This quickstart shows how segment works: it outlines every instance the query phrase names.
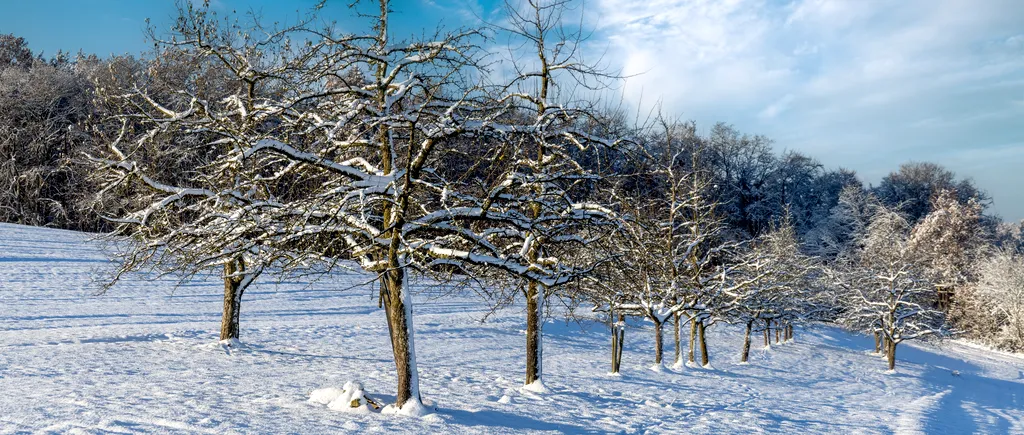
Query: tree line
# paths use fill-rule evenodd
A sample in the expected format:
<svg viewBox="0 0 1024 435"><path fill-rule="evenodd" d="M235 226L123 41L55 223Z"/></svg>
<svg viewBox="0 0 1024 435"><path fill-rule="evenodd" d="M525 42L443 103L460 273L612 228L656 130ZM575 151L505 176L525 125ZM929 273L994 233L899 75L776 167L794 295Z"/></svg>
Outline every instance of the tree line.
<svg viewBox="0 0 1024 435"><path fill-rule="evenodd" d="M387 321L397 375L395 412L420 413L410 280L471 283L493 305L526 304L525 387L543 391L543 321L549 301L562 300L572 314L600 316L610 327L611 372L619 372L628 317L653 324L655 368L664 366L664 327L671 326L675 365L709 365L706 329L723 322L742 326L746 335L739 359L745 362L757 333L767 345L792 338L795 325L827 321L875 336L876 349L894 370L897 345L906 340L964 336L1012 351L1024 350L1024 224L1009 224L984 213L992 200L971 182L934 163L906 163L875 186L865 186L852 170L828 168L799 152L774 153L771 140L718 123L702 135L695 124L658 112L641 117L594 97L622 78L585 60L585 30L569 25L580 11L575 1L507 3L503 20L480 28L443 30L421 38L397 39L389 25L389 1L354 5L367 28L350 33L325 20L318 6L296 24L268 25L251 16L219 15L208 6L184 1L168 37L151 28L154 50L143 56L37 55L18 36L0 36L0 215L2 221L109 233L122 245L118 275L141 269L190 273L218 270L225 282L221 339L238 339L243 292L261 276L357 269L376 276L377 299ZM487 49L493 44L515 48L499 55Z"/></svg>

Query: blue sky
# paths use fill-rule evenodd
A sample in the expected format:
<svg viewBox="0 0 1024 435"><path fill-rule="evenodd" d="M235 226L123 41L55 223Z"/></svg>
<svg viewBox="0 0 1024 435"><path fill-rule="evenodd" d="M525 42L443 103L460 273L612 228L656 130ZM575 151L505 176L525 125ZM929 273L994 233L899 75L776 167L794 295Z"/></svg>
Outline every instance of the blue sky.
<svg viewBox="0 0 1024 435"><path fill-rule="evenodd" d="M585 25L596 31L588 44L593 56L601 56L608 65L632 76L620 89L628 103L648 108L660 101L666 110L707 128L715 121L728 121L744 132L765 134L775 139L777 150L792 149L812 154L830 167L840 166L856 170L866 182L874 184L904 161L935 161L976 182L996 200L992 210L1008 220L1024 220L1024 2L1017 0L671 0L591 0L583 10ZM167 28L175 10L171 0L1 1L0 32L25 36L33 49L52 54L58 49L101 53L136 53L147 48L142 31L148 16L159 29ZM448 27L475 24L479 16L492 17L495 1L455 0L410 0L394 2L396 36L419 33L441 21ZM258 10L271 20L295 20L297 10L306 10L315 1L213 0L214 7L224 11ZM344 1L328 1L327 15L344 25L354 25Z"/></svg>
<svg viewBox="0 0 1024 435"><path fill-rule="evenodd" d="M63 0L29 1L0 0L0 33L11 33L26 38L34 51L44 51L46 55L52 55L59 49L76 53L80 48L87 53L108 54L138 53L151 47L144 37L147 17L158 31L165 31L170 28L176 13L175 0ZM397 36L407 36L435 29L438 22L448 27L460 27L475 20L474 12L482 9L475 3L439 3L431 1L410 0L393 2L391 20ZM255 11L266 21L295 22L298 17L311 9L318 0L211 0L211 7L220 14L235 12L242 14ZM353 0L328 0L324 17L344 25L354 26L362 22L353 16L348 6ZM365 7L374 7L368 1ZM202 0L190 0L198 4Z"/></svg>

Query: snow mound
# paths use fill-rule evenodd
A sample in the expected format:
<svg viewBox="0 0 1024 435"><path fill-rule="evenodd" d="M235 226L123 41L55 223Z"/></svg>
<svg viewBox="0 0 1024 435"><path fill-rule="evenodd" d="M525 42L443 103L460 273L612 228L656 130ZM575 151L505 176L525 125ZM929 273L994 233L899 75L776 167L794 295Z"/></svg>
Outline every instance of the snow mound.
<svg viewBox="0 0 1024 435"><path fill-rule="evenodd" d="M543 384L542 380L538 379L533 382L522 387L521 386L521 391L525 392L529 392L541 394L549 392L548 388Z"/></svg>
<svg viewBox="0 0 1024 435"><path fill-rule="evenodd" d="M351 381L346 383L341 389L334 387L328 387L315 390L310 394L309 402L320 404L326 404L329 409L341 412L364 414L371 413L375 410L380 409L379 403L368 396L365 392L361 383Z"/></svg>
<svg viewBox="0 0 1024 435"><path fill-rule="evenodd" d="M382 414L407 416L412 417L421 417L425 418L429 416L436 416L436 414L432 413L433 410L424 405L419 399L413 398L404 403L401 408L396 407L394 404L384 407L381 412Z"/></svg>
<svg viewBox="0 0 1024 435"><path fill-rule="evenodd" d="M333 387L327 387L314 390L310 395L309 402L323 405L327 405L336 399L344 393L344 389Z"/></svg>
<svg viewBox="0 0 1024 435"><path fill-rule="evenodd" d="M422 417L421 420L433 423L443 423L444 419L437 414L436 413L432 413Z"/></svg>
<svg viewBox="0 0 1024 435"><path fill-rule="evenodd" d="M232 349L242 349L246 347L246 345L236 338L231 338L217 341L215 342L196 345L196 349L223 351L230 355Z"/></svg>
<svg viewBox="0 0 1024 435"><path fill-rule="evenodd" d="M218 344L223 347L234 348L241 348L246 346L242 343L239 339L235 338L229 338L231 339L220 340Z"/></svg>

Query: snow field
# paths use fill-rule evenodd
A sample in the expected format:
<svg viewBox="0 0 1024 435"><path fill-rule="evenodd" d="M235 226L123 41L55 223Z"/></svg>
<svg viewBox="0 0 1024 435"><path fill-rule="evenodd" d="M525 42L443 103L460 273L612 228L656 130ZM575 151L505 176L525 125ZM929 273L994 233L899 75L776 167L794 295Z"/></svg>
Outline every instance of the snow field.
<svg viewBox="0 0 1024 435"><path fill-rule="evenodd" d="M797 330L795 341L763 350L755 336L749 364L738 364L742 329L720 324L708 330L712 368L665 367L653 372L653 333L648 324L632 320L627 327L622 376L608 376L610 339L605 325L585 320L577 324L551 319L545 324L543 393L523 386L524 313L519 305L480 322L489 309L473 295L455 295L413 280L417 355L425 418L384 415L371 408L351 408L352 399L392 402L395 382L385 321L364 275L340 273L312 282L305 278L276 282L264 278L247 291L243 301L241 344L217 342L222 286L215 275L182 284L170 277L151 282L135 274L103 295L95 295L108 266L100 244L79 233L0 224L0 433L259 433L390 432L415 433L843 433L1024 433L1024 359L959 343L899 346L897 372L887 375L884 360L870 353L874 340L825 326ZM666 366L672 366L672 342L666 344Z"/></svg>

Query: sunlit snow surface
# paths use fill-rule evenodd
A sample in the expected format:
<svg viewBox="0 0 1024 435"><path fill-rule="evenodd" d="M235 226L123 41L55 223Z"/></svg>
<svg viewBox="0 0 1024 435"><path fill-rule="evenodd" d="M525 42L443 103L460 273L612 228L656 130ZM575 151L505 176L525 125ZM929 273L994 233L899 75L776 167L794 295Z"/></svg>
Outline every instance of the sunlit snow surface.
<svg viewBox="0 0 1024 435"><path fill-rule="evenodd" d="M797 331L796 341L762 350L756 340L749 365L737 364L742 337L738 328L719 324L709 331L713 368L651 371L652 335L649 324L631 323L627 333L622 376L607 376L609 339L603 325L552 320L545 325L544 394L520 388L523 369L524 323L521 306L504 310L480 323L488 309L472 295L439 297L437 289L417 287L415 324L422 393L433 414L420 418L336 411L309 400L312 391L358 381L369 396L386 403L393 400L394 378L385 322L364 275L340 273L312 284L308 278L277 283L264 278L246 293L242 309L242 347L217 344L221 285L214 276L180 285L173 277L151 282L134 275L102 296L95 295L109 267L100 244L79 233L0 224L0 433L32 432L137 433L325 433L329 432L488 433L554 432L641 433L1024 433L1024 359L950 343L941 348L900 345L896 374L885 374L885 361L868 353L873 340L826 327ZM666 351L671 365L671 343Z"/></svg>

